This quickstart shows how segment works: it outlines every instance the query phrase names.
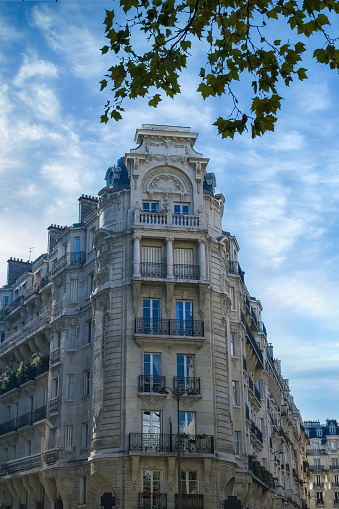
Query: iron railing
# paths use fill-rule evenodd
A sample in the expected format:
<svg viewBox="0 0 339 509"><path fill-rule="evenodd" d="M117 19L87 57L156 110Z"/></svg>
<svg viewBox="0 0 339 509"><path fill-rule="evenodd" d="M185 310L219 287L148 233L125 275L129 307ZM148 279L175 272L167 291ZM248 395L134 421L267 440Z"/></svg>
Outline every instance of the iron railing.
<svg viewBox="0 0 339 509"><path fill-rule="evenodd" d="M200 269L199 265L179 264L175 264L173 265L173 269L174 277L177 279L191 279L196 280L200 279Z"/></svg>
<svg viewBox="0 0 339 509"><path fill-rule="evenodd" d="M323 465L317 464L319 465L309 465L308 468L309 471L323 471L325 469L324 465Z"/></svg>
<svg viewBox="0 0 339 509"><path fill-rule="evenodd" d="M86 253L83 251L79 252L71 252L67 253L60 258L56 260L53 261L51 271L52 274L55 274L58 270L67 266L81 266L85 263L86 259Z"/></svg>
<svg viewBox="0 0 339 509"><path fill-rule="evenodd" d="M48 414L58 413L59 403L59 397L55 397L51 399L48 404Z"/></svg>
<svg viewBox="0 0 339 509"><path fill-rule="evenodd" d="M185 393L189 395L199 395L200 393L200 378L196 377L173 377L173 389L174 393Z"/></svg>
<svg viewBox="0 0 339 509"><path fill-rule="evenodd" d="M163 263L143 262L140 263L140 268L141 276L144 277L162 278L166 278L167 274L167 265Z"/></svg>
<svg viewBox="0 0 339 509"><path fill-rule="evenodd" d="M141 492L143 493L139 493L139 509L167 509L167 494L165 493L159 493Z"/></svg>
<svg viewBox="0 0 339 509"><path fill-rule="evenodd" d="M57 348L57 349L51 352L50 357L50 363L53 364L54 364L60 361L60 352L61 352L60 348Z"/></svg>
<svg viewBox="0 0 339 509"><path fill-rule="evenodd" d="M250 430L253 436L262 444L263 444L263 436L261 431L255 424L251 419L250 428Z"/></svg>
<svg viewBox="0 0 339 509"><path fill-rule="evenodd" d="M204 509L204 505L203 496L202 494L183 494L181 495L182 499L182 509ZM178 494L176 494L175 497L175 509L179 508L178 507Z"/></svg>
<svg viewBox="0 0 339 509"><path fill-rule="evenodd" d="M250 420L250 414L249 407L246 403L245 406L245 416L247 420Z"/></svg>
<svg viewBox="0 0 339 509"><path fill-rule="evenodd" d="M196 336L200 337L204 336L204 325L203 321L193 320L168 319L136 318L135 325L135 334L158 335L165 335L188 336L194 337Z"/></svg>
<svg viewBox="0 0 339 509"><path fill-rule="evenodd" d="M32 412L28 412L28 413L21 415L18 419L18 428L20 428L32 425L33 421L33 416Z"/></svg>
<svg viewBox="0 0 339 509"><path fill-rule="evenodd" d="M8 433L17 431L18 427L18 421L15 417L14 419L12 419L0 424L0 436L4 435Z"/></svg>
<svg viewBox="0 0 339 509"><path fill-rule="evenodd" d="M1 471L0 475L2 476L6 475L10 475L24 471L31 470L36 468L40 468L42 464L42 456L39 452L39 454L29 456L7 462L1 466Z"/></svg>
<svg viewBox="0 0 339 509"><path fill-rule="evenodd" d="M37 422L47 418L47 405L44 405L34 410L34 422Z"/></svg>
<svg viewBox="0 0 339 509"><path fill-rule="evenodd" d="M240 264L236 261L232 261L228 260L228 265L227 263L228 268L228 272L232 274L239 275L239 276L243 283L244 283L244 274L245 274L242 270Z"/></svg>
<svg viewBox="0 0 339 509"><path fill-rule="evenodd" d="M262 352L257 343L250 329L246 323L246 333L250 343L262 366L262 368L264 364L263 360L263 356Z"/></svg>
<svg viewBox="0 0 339 509"><path fill-rule="evenodd" d="M177 452L178 446L177 435L157 433L130 433L129 438L129 451L139 451L148 453L171 452ZM182 433L180 437L180 449L181 453L214 453L214 437L210 435L190 435Z"/></svg>
<svg viewBox="0 0 339 509"><path fill-rule="evenodd" d="M5 316L9 315L12 311L22 305L24 298L25 297L21 296L17 298L13 301L13 302L4 308L4 316Z"/></svg>
<svg viewBox="0 0 339 509"><path fill-rule="evenodd" d="M59 456L59 448L55 448L46 450L44 456L44 461L46 465L51 465L55 464Z"/></svg>
<svg viewBox="0 0 339 509"><path fill-rule="evenodd" d="M313 489L319 489L324 488L324 482L314 482L313 485Z"/></svg>
<svg viewBox="0 0 339 509"><path fill-rule="evenodd" d="M148 393L150 392L154 393L158 393L165 388L166 384L166 381L164 376L141 375L139 375L139 392L144 392Z"/></svg>

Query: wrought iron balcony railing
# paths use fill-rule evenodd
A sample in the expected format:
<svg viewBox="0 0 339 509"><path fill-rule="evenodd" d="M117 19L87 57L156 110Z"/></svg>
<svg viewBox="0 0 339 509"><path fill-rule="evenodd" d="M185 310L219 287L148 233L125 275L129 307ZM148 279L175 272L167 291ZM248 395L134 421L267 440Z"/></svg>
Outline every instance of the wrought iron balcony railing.
<svg viewBox="0 0 339 509"><path fill-rule="evenodd" d="M167 509L167 494L165 493L157 493L141 492L143 493L139 493L139 509Z"/></svg>
<svg viewBox="0 0 339 509"><path fill-rule="evenodd" d="M174 278L179 279L191 279L196 280L200 279L200 269L199 265L178 264L174 264L173 267Z"/></svg>
<svg viewBox="0 0 339 509"><path fill-rule="evenodd" d="M317 464L319 465L309 465L308 468L309 471L323 471L325 469L324 465L323 465Z"/></svg>
<svg viewBox="0 0 339 509"><path fill-rule="evenodd" d="M242 270L240 264L236 261L232 261L228 260L228 272L232 274L239 275L239 276L243 283L244 283L244 274L245 274Z"/></svg>
<svg viewBox="0 0 339 509"><path fill-rule="evenodd" d="M243 356L243 369L246 373L247 371L247 362L245 356Z"/></svg>
<svg viewBox="0 0 339 509"><path fill-rule="evenodd" d="M129 438L129 451L138 451L148 453L173 452L177 452L178 446L177 435L157 433L130 433ZM182 434L180 437L180 449L181 453L201 453L214 453L214 437L210 435L194 435Z"/></svg>
<svg viewBox="0 0 339 509"><path fill-rule="evenodd" d="M0 476L9 475L41 467L42 463L42 456L39 452L39 454L29 456L7 462L1 466Z"/></svg>
<svg viewBox="0 0 339 509"><path fill-rule="evenodd" d="M249 407L246 403L245 406L245 416L247 420L250 420L250 414Z"/></svg>
<svg viewBox="0 0 339 509"><path fill-rule="evenodd" d="M50 414L57 413L59 408L59 397L55 397L51 399L48 404L48 414Z"/></svg>
<svg viewBox="0 0 339 509"><path fill-rule="evenodd" d="M12 419L0 424L0 436L4 435L8 433L17 431L18 427L18 419L14 418L15 419Z"/></svg>
<svg viewBox="0 0 339 509"><path fill-rule="evenodd" d="M199 395L200 393L200 378L196 377L173 377L173 390L174 392L185 393L188 395Z"/></svg>
<svg viewBox="0 0 339 509"><path fill-rule="evenodd" d="M324 488L324 482L314 482L313 485L313 489L319 489Z"/></svg>
<svg viewBox="0 0 339 509"><path fill-rule="evenodd" d="M53 274L55 274L58 270L67 266L80 266L84 264L86 260L86 253L82 251L80 252L71 252L67 253L58 259L54 261L52 265L51 272Z"/></svg>
<svg viewBox="0 0 339 509"><path fill-rule="evenodd" d="M51 352L50 357L50 363L53 364L54 364L60 361L60 348L57 348L57 349Z"/></svg>
<svg viewBox="0 0 339 509"><path fill-rule="evenodd" d="M139 375L139 392L146 393L158 393L165 388L166 384L166 381L164 376L141 375Z"/></svg>
<svg viewBox="0 0 339 509"><path fill-rule="evenodd" d="M19 307L23 304L24 297L23 296L19 296L21 297L16 298L13 302L4 308L4 316L8 316L12 311Z"/></svg>
<svg viewBox="0 0 339 509"><path fill-rule="evenodd" d="M182 494L182 509L204 509L204 505L203 496L202 494ZM178 496L176 493L175 498L175 509L179 508L178 507Z"/></svg>
<svg viewBox="0 0 339 509"><path fill-rule="evenodd" d="M263 444L263 436L261 431L255 424L251 419L250 428L250 430L253 436L262 444Z"/></svg>
<svg viewBox="0 0 339 509"><path fill-rule="evenodd" d="M33 415L34 422L36 422L46 419L47 413L47 405L44 405L34 410L34 417Z"/></svg>
<svg viewBox="0 0 339 509"><path fill-rule="evenodd" d="M193 337L197 336L200 337L204 336L204 325L203 321L194 320L160 319L140 318L136 318L135 325L135 334L158 335L162 335L189 336Z"/></svg>
<svg viewBox="0 0 339 509"><path fill-rule="evenodd" d="M33 414L32 412L28 412L28 413L21 415L18 419L18 428L20 428L32 425L33 421Z"/></svg>
<svg viewBox="0 0 339 509"><path fill-rule="evenodd" d="M55 448L46 450L44 456L44 461L46 465L50 465L55 464L59 456L59 448Z"/></svg>
<svg viewBox="0 0 339 509"><path fill-rule="evenodd" d="M141 262L140 265L140 269L141 275L142 277L159 278L166 278L167 274L167 268L166 264L162 263L145 262Z"/></svg>
<svg viewBox="0 0 339 509"><path fill-rule="evenodd" d="M254 351L262 366L262 368L264 364L263 361L263 356L262 352L257 343L250 329L246 323L246 333L250 343Z"/></svg>

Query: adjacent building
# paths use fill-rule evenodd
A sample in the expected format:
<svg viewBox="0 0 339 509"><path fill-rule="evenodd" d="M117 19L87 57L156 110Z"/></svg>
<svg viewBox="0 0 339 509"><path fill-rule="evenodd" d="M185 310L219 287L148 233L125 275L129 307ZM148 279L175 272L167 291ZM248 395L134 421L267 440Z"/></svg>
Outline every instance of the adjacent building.
<svg viewBox="0 0 339 509"><path fill-rule="evenodd" d="M1 288L0 355L0 508L20 509L60 509L112 507L123 509L175 509L181 505L177 486L181 486L182 509L279 509L306 508L306 440L301 418L268 338L262 318L262 303L248 292L238 258L239 247L236 238L222 228L225 197L215 191L215 175L207 171L208 159L194 150L197 134L184 127L145 125L136 131L135 147L106 172L106 184L97 197L83 196L79 199L79 222L67 227L52 225L48 228L48 251L32 263L13 258L9 260L7 284Z"/></svg>
<svg viewBox="0 0 339 509"><path fill-rule="evenodd" d="M337 420L333 419L327 419L326 424L322 424L318 421L304 421L305 430L308 440L308 445L307 449L309 478L308 489L308 502L310 509L318 508L332 509L339 506L339 452L338 448L339 430Z"/></svg>

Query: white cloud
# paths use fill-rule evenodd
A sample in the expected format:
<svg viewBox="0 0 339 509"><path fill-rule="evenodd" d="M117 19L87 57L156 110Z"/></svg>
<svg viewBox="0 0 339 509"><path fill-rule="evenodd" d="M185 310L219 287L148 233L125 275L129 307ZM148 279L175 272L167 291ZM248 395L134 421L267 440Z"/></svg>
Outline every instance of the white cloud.
<svg viewBox="0 0 339 509"><path fill-rule="evenodd" d="M29 108L38 121L49 121L55 123L59 122L60 118L60 109L59 98L53 90L46 85L42 84L32 84L27 88L20 91L17 95L18 99L22 102L24 106Z"/></svg>
<svg viewBox="0 0 339 509"><path fill-rule="evenodd" d="M42 79L51 78L56 78L58 75L56 66L51 62L35 58L31 56L25 55L23 63L13 81L13 84L18 87L27 86L26 82L32 78L38 78L40 83Z"/></svg>

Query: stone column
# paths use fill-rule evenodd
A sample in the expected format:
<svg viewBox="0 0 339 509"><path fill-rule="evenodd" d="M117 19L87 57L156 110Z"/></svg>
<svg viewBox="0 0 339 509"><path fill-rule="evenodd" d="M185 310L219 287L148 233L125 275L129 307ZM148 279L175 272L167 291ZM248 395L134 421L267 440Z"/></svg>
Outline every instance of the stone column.
<svg viewBox="0 0 339 509"><path fill-rule="evenodd" d="M167 278L173 279L173 242L172 238L167 238L166 241L167 261Z"/></svg>
<svg viewBox="0 0 339 509"><path fill-rule="evenodd" d="M141 276L140 269L140 237L136 236L134 236L134 272L133 276L135 277L139 277Z"/></svg>
<svg viewBox="0 0 339 509"><path fill-rule="evenodd" d="M199 257L200 275L200 279L206 279L206 259L205 242L202 240L200 240L199 243Z"/></svg>

